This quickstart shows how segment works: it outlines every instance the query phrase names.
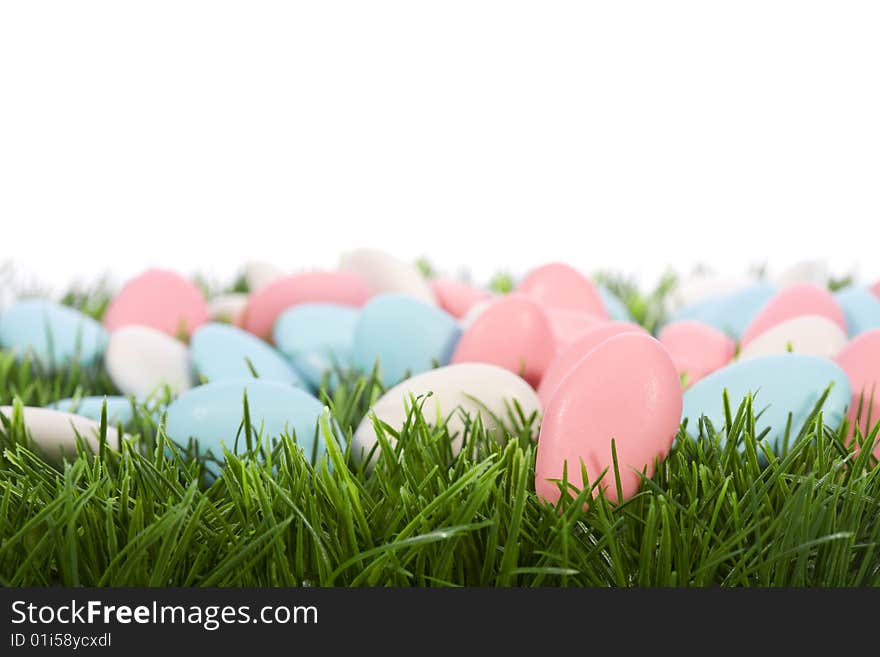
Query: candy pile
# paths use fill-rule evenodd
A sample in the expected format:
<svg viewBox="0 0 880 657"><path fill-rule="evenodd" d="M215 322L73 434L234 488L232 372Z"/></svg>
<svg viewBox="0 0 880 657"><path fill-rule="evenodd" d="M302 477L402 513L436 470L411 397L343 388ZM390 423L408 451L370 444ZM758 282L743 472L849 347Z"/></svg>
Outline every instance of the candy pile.
<svg viewBox="0 0 880 657"><path fill-rule="evenodd" d="M242 400L246 390L251 421L266 435L293 434L306 454L320 456L326 447L318 423L325 409L314 393L325 379L334 387L337 368L377 372L387 389L353 433L351 454L363 460L378 450L374 418L399 428L414 397L431 393L424 401L424 417L447 419L454 451L460 449L466 413L494 432L514 399L526 415L540 416L535 486L540 497L556 502L563 478L576 490L604 472L601 484L612 501L618 498L612 454L613 438L623 499L636 493L644 470L650 477L655 460L667 455L683 421L690 436L696 436L704 416L717 428L725 427L724 390L734 405L750 393L756 394L757 432L777 447L785 434L796 437L825 392L824 423L836 428L846 419L864 433L880 418L880 391L875 402L873 391L880 378L880 285L830 292L816 266L802 264L774 281L701 278L682 282L673 296L668 319L655 338L634 322L621 300L568 265L555 263L533 269L508 295L495 295L454 280L425 278L418 269L377 250L362 249L346 255L337 270L288 274L262 263L247 267L248 292L207 299L194 283L173 272L152 269L129 281L111 302L101 322L48 300L21 300L0 315L0 347L37 359L46 367L102 364L121 396L59 400L49 408L24 408L24 420L35 442L46 451L71 453L77 433L97 448L98 419L105 401L110 422L125 425L132 417L132 400L143 401L166 386L176 395L167 408L166 434L181 444L192 438L216 456L231 448L242 421Z"/></svg>

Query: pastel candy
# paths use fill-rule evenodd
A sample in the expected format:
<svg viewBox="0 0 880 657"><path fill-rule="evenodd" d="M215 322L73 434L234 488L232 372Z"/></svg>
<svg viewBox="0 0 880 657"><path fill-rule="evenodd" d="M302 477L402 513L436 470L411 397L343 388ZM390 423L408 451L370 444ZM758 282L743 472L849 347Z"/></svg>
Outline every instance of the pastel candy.
<svg viewBox="0 0 880 657"><path fill-rule="evenodd" d="M461 333L460 327L453 317L439 308L412 297L398 294L379 294L362 308L354 333L353 350L355 364L359 369L369 372L378 361L381 378L385 385L394 385L406 376L423 372L437 365L447 365Z"/></svg>
<svg viewBox="0 0 880 657"><path fill-rule="evenodd" d="M618 321L632 321L632 317L627 307L619 297L618 297L606 287L602 285L597 285L597 289L601 298L608 316L611 320Z"/></svg>
<svg viewBox="0 0 880 657"><path fill-rule="evenodd" d="M61 457L72 458L76 456L76 439L78 435L95 454L99 451L100 424L94 420L55 409L35 407L23 407L23 418L24 424L35 445L43 451L48 458ZM108 447L119 448L119 439L117 431L108 425L106 434ZM0 413L11 420L13 413L13 406L1 406Z"/></svg>
<svg viewBox="0 0 880 657"><path fill-rule="evenodd" d="M283 278L285 274L284 270L273 264L265 261L254 260L248 262L245 266L244 277L250 293L258 291L277 280Z"/></svg>
<svg viewBox="0 0 880 657"><path fill-rule="evenodd" d="M465 330L471 326L474 322L492 303L496 299L490 298L474 304L462 318L460 318L459 323L462 329Z"/></svg>
<svg viewBox="0 0 880 657"><path fill-rule="evenodd" d="M554 393L564 379L579 363L583 358L595 348L611 337L624 333L633 332L645 334L645 329L633 323L613 321L601 324L592 328L578 338L562 348L551 361L538 386L537 392L543 406L547 407Z"/></svg>
<svg viewBox="0 0 880 657"><path fill-rule="evenodd" d="M727 365L733 358L736 347L735 342L724 333L710 326L691 320L684 320L668 324L663 328L658 337L660 342L668 352L680 375L685 377L686 387L689 387L707 375Z"/></svg>
<svg viewBox="0 0 880 657"><path fill-rule="evenodd" d="M785 321L769 329L755 338L740 351L739 360L792 352L832 359L845 346L847 339L845 332L834 322L824 316L806 315Z"/></svg>
<svg viewBox="0 0 880 657"><path fill-rule="evenodd" d="M813 315L825 317L846 331L846 324L842 310L832 294L825 288L812 283L801 283L787 287L774 296L760 311L749 324L741 339L743 347L769 329L787 320L804 315Z"/></svg>
<svg viewBox="0 0 880 657"><path fill-rule="evenodd" d="M248 303L249 298L247 294L239 293L231 293L212 298L208 302L209 319L213 321L223 321L238 326L242 324L244 313Z"/></svg>
<svg viewBox="0 0 880 657"><path fill-rule="evenodd" d="M128 281L110 303L104 317L104 325L110 332L126 326L135 325L150 326L171 336L177 336L182 332L189 335L208 319L208 307L202 292L195 284L174 272L160 269L150 269Z"/></svg>
<svg viewBox="0 0 880 657"><path fill-rule="evenodd" d="M89 365L99 360L106 346L107 334L99 322L76 310L47 300L31 299L19 301L0 315L0 346L16 352L19 357L31 354L44 365L49 367L75 361L82 365Z"/></svg>
<svg viewBox="0 0 880 657"><path fill-rule="evenodd" d="M850 287L839 291L834 295L837 302L843 310L848 336L856 336L873 329L880 328L880 300L869 290L859 287Z"/></svg>
<svg viewBox="0 0 880 657"><path fill-rule="evenodd" d="M71 413L99 422L101 418L103 408L106 401L108 424L113 425L120 423L124 425L129 423L133 418L132 402L129 398L121 396L91 396L78 399L70 398L59 400L51 404L51 408Z"/></svg>
<svg viewBox="0 0 880 657"><path fill-rule="evenodd" d="M826 388L833 384L822 410L825 424L835 428L842 422L846 408L850 401L850 387L845 372L833 362L823 358L798 354L783 354L740 361L715 372L697 383L685 393L682 420L688 422L687 432L694 437L698 434L698 422L701 416L706 416L717 431L723 431L725 424L723 393L726 389L734 415L745 397L751 392L754 396L753 408L756 415L756 431L758 436L767 428L771 429L766 438L774 448L780 448L790 412L792 416L790 440L794 441Z"/></svg>
<svg viewBox="0 0 880 657"><path fill-rule="evenodd" d="M823 260L805 260L794 263L786 268L775 278L776 282L780 287L784 287L800 283L813 283L818 285L825 286L830 275L827 263Z"/></svg>
<svg viewBox="0 0 880 657"><path fill-rule="evenodd" d="M351 452L355 459L362 461L368 457L378 441L373 422L373 416L399 430L406 419L412 400L431 393L429 397L415 401L423 404L422 411L426 421L432 424L435 418L448 419L447 429L453 438L451 445L454 454L459 454L466 425L462 411L473 420L479 415L485 429L499 438L504 435L495 418L505 421L514 401L518 402L526 418L536 412L540 414L541 405L533 389L525 381L506 370L493 365L468 363L447 366L422 373L404 381L386 392L371 408L356 430L351 443ZM394 437L388 436L389 442L394 445Z"/></svg>
<svg viewBox="0 0 880 657"><path fill-rule="evenodd" d="M352 353L355 329L360 311L351 307L332 304L301 304L282 313L276 322L273 332L273 340L278 349L286 356L313 387L319 387L326 372L331 372L337 367L347 369L353 366Z"/></svg>
<svg viewBox="0 0 880 657"><path fill-rule="evenodd" d="M475 304L490 298L488 293L461 282L447 279L433 279L430 284L438 305L444 310L457 318L463 318Z"/></svg>
<svg viewBox="0 0 880 657"><path fill-rule="evenodd" d="M556 340L551 325L543 308L535 301L523 295L511 294L492 301L463 333L452 356L451 363L479 362L493 364L508 370L522 377L536 387L556 352Z"/></svg>
<svg viewBox="0 0 880 657"><path fill-rule="evenodd" d="M166 432L170 439L184 446L190 438L198 440L200 454L210 450L215 458L223 460L222 446L235 453L246 451L247 437L240 431L243 425L244 397L246 391L250 420L255 432L262 432L263 440L277 438L284 433L295 435L297 443L309 460L313 455L320 457L325 451L324 438L317 429L319 419L324 411L320 401L302 390L283 383L253 379L245 379L210 383L193 388L179 397L168 406Z"/></svg>
<svg viewBox="0 0 880 657"><path fill-rule="evenodd" d="M308 272L285 277L277 280L251 295L244 317L243 328L263 339L269 339L275 322L280 314L286 310L303 303L333 303L347 306L360 307L366 302L370 295L370 291L362 278L349 272Z"/></svg>
<svg viewBox="0 0 880 657"><path fill-rule="evenodd" d="M850 436L857 425L860 429L862 436L868 435L880 420L880 328L865 332L853 339L837 356L835 360L845 372L849 380L852 393L849 412L847 417L852 428ZM880 442L874 448L874 455L880 459Z"/></svg>
<svg viewBox="0 0 880 657"><path fill-rule="evenodd" d="M870 289L873 294L877 297L880 298L880 280L878 280Z"/></svg>
<svg viewBox="0 0 880 657"><path fill-rule="evenodd" d="M184 344L163 332L148 326L133 325L121 328L113 332L110 337L104 359L105 368L112 381L123 394L138 397L145 397L157 391L161 386L168 385L174 393L187 390L191 385L190 369L187 350Z"/></svg>
<svg viewBox="0 0 880 657"><path fill-rule="evenodd" d="M250 367L256 372L257 378L285 383L291 385L302 385L303 381L284 357L272 347L252 334L233 326L217 323L207 323L195 332L190 340L189 355L191 364L197 373L211 381L245 379L254 376Z"/></svg>
<svg viewBox="0 0 880 657"><path fill-rule="evenodd" d="M563 263L551 263L535 269L528 273L517 287L516 292L532 297L544 307L591 314L603 319L608 317L605 305L595 285L579 272L570 266Z"/></svg>
<svg viewBox="0 0 880 657"><path fill-rule="evenodd" d="M695 320L718 329L735 338L740 337L755 316L775 294L777 288L767 283L758 283L732 293L706 299L684 307L673 314L669 319L669 323L684 320Z"/></svg>
<svg viewBox="0 0 880 657"><path fill-rule="evenodd" d="M671 447L678 427L682 406L682 393L677 372L669 356L657 340L641 333L623 333L605 341L588 353L558 387L545 411L537 448L535 488L539 497L551 502L559 501L561 491L555 480L562 480L565 472L568 484L578 491L601 478L600 486L611 501L619 501L615 482L612 440L616 451L623 500L633 496L639 488L642 471L652 477L655 459L663 459ZM589 483L582 479L582 465L586 467Z"/></svg>
<svg viewBox="0 0 880 657"><path fill-rule="evenodd" d="M364 280L372 294L394 293L411 297L429 304L435 304L435 296L427 280L415 266L404 262L380 250L367 248L360 248L345 254L341 260L340 269L357 275Z"/></svg>

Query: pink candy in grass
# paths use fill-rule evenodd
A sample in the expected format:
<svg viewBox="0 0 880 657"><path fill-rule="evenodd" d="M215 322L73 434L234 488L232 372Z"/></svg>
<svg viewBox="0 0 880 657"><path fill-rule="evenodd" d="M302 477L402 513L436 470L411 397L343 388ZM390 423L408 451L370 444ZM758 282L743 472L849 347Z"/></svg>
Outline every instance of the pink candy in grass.
<svg viewBox="0 0 880 657"><path fill-rule="evenodd" d="M535 269L528 273L515 290L533 298L546 308L585 313L604 319L608 318L607 310L598 290L592 282L571 266L561 263L551 263Z"/></svg>
<svg viewBox="0 0 880 657"><path fill-rule="evenodd" d="M834 359L847 375L852 392L852 398L847 417L851 427L850 436L854 434L855 426L859 427L863 436L867 435L880 420L880 329L874 329L861 334L853 339ZM880 460L880 443L874 448L874 455Z"/></svg>
<svg viewBox="0 0 880 657"><path fill-rule="evenodd" d="M113 331L124 326L138 325L151 327L171 336L176 336L182 331L189 336L208 319L208 305L202 292L193 282L174 272L160 269L149 269L138 276L128 281L108 306L103 322L108 330Z"/></svg>
<svg viewBox="0 0 880 657"><path fill-rule="evenodd" d="M450 314L459 319L465 316L470 309L479 302L489 299L490 295L484 291L473 287L465 283L448 279L432 279L430 284L437 301L441 308Z"/></svg>
<svg viewBox="0 0 880 657"><path fill-rule="evenodd" d="M694 320L683 320L670 323L663 328L658 337L660 342L668 352L680 375L684 375L687 388L706 376L730 363L734 356L736 346L734 340L717 329Z"/></svg>

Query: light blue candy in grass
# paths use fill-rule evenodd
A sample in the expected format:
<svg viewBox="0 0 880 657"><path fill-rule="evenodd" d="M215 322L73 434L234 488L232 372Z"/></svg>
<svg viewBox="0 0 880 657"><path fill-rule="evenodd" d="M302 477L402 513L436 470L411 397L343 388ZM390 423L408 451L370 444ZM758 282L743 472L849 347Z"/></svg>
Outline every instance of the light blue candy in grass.
<svg viewBox="0 0 880 657"><path fill-rule="evenodd" d="M880 299L874 296L870 291L863 287L853 286L838 291L834 295L844 314L847 326L848 336L853 337L872 329L880 328Z"/></svg>
<svg viewBox="0 0 880 657"><path fill-rule="evenodd" d="M46 367L62 365L74 360L83 365L91 365L102 357L108 338L107 333L100 323L75 309L42 299L31 299L17 302L0 315L0 345L5 349L14 351L22 358L29 352Z"/></svg>
<svg viewBox="0 0 880 657"><path fill-rule="evenodd" d="M606 309L609 315L610 319L617 321L632 321L632 318L626 305L612 292L604 286L598 284L597 288Z"/></svg>
<svg viewBox="0 0 880 657"><path fill-rule="evenodd" d="M754 395L753 408L756 415L756 431L758 435L766 428L771 428L766 438L774 448L781 448L789 413L793 413L789 444L794 441L828 385L834 384L822 408L824 423L836 429L843 421L850 398L850 386L845 372L832 361L819 357L790 353L745 360L723 368L699 381L684 393L682 420L688 420L688 434L698 436L700 416L706 416L717 431L725 428L723 393L727 389L733 415L749 392Z"/></svg>
<svg viewBox="0 0 880 657"><path fill-rule="evenodd" d="M252 334L234 326L218 323L209 323L202 326L192 335L189 348L189 355L193 368L197 374L205 377L211 382L248 378L253 376L252 369L261 380L275 381L292 385L303 385L302 379L283 355L267 343Z"/></svg>
<svg viewBox="0 0 880 657"><path fill-rule="evenodd" d="M373 298L363 307L355 330L353 351L356 367L368 372L378 360L382 382L388 387L402 380L408 372L412 375L426 371L435 366L448 364L461 333L459 325L454 317L437 307L413 298L396 294L382 294Z"/></svg>
<svg viewBox="0 0 880 657"><path fill-rule="evenodd" d="M327 448L322 433L316 430L324 405L316 398L303 390L284 383L259 379L238 379L206 384L189 389L167 407L166 435L173 441L184 447L190 438L198 440L200 454L204 455L209 449L218 460L223 460L223 447L237 454L247 450L247 438L243 429L244 395L246 390L251 424L257 434L262 427L263 443L276 439L284 432L294 437L309 461L314 456L319 460ZM241 426L241 432L238 437L236 450L236 436ZM216 468L210 467L211 471L217 474Z"/></svg>
<svg viewBox="0 0 880 657"><path fill-rule="evenodd" d="M676 312L668 319L667 323L683 320L695 320L714 327L738 339L758 313L777 291L775 287L769 283L761 282L736 292L707 299L685 307Z"/></svg>
<svg viewBox="0 0 880 657"><path fill-rule="evenodd" d="M72 413L98 421L101 420L102 408L106 399L108 423L112 425L119 423L126 425L132 420L133 416L132 402L126 397L120 396L91 396L78 399L70 398L59 400L49 405L50 408Z"/></svg>
<svg viewBox="0 0 880 657"><path fill-rule="evenodd" d="M298 305L283 312L276 321L273 331L273 340L278 349L290 360L312 387L319 387L325 372L332 372L337 366L346 369L352 367L352 350L355 328L359 315L359 309L341 305L316 303ZM330 377L331 388L335 386L335 377Z"/></svg>

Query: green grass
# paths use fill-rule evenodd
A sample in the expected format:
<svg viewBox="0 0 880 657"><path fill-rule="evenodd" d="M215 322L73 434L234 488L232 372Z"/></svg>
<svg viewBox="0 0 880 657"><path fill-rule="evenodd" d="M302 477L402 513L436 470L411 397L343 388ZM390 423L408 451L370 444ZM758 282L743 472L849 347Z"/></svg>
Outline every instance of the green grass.
<svg viewBox="0 0 880 657"><path fill-rule="evenodd" d="M220 586L356 585L443 586L632 586L636 585L741 586L851 586L880 584L880 472L866 448L856 453L818 412L798 440L777 455L766 450L754 430L754 415L749 398L731 407L724 427L689 427L697 441L680 434L670 454L636 496L617 507L588 490L554 508L540 502L534 492L535 444L528 439L536 421L511 412L504 444L491 440L477 421L469 424L461 456L451 459L450 438L444 427L429 426L416 408L403 426L383 429L397 439L396 447L383 450L371 474L348 460L347 437L383 389L375 376L347 375L333 394L320 391L343 435L338 441L323 423L329 453L313 466L288 435L272 443L248 425L241 428L240 447L250 435L252 449L236 456L228 453L221 477L212 477L190 446L171 445L143 407L126 430L137 438L116 452L104 444L98 456L82 451L74 461L50 463L32 450L19 415L0 426L0 582L5 586L35 585ZM0 404L41 405L62 397L115 392L101 368L47 372L0 352ZM612 282L647 325L656 320L662 291L642 297L624 282ZM66 298L69 303L99 311L107 296L95 291Z"/></svg>

